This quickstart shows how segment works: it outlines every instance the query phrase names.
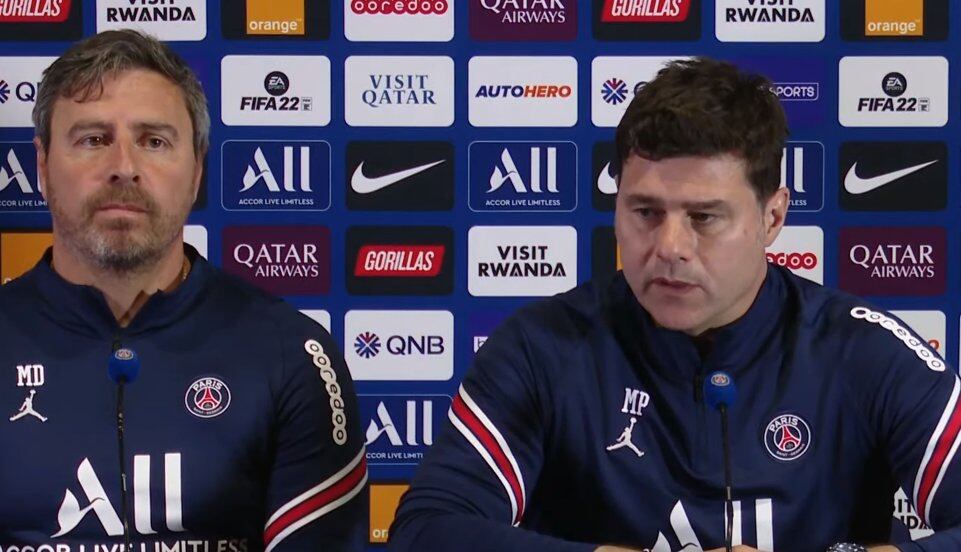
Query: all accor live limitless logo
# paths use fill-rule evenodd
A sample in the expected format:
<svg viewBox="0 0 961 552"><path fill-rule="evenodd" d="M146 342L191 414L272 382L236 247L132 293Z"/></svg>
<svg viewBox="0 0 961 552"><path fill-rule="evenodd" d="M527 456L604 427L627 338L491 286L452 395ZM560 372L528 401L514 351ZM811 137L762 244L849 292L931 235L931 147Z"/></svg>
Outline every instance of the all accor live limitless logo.
<svg viewBox="0 0 961 552"><path fill-rule="evenodd" d="M687 19L690 7L690 0L605 0L601 20L606 23L669 22L681 22Z"/></svg>
<svg viewBox="0 0 961 552"><path fill-rule="evenodd" d="M38 23L58 23L66 20L70 12L71 0L0 0L0 23L15 23L19 22Z"/></svg>
<svg viewBox="0 0 961 552"><path fill-rule="evenodd" d="M441 245L406 245L391 244L387 245L365 245L360 248L355 266L355 275L359 277L435 277L440 273L445 253L445 247Z"/></svg>

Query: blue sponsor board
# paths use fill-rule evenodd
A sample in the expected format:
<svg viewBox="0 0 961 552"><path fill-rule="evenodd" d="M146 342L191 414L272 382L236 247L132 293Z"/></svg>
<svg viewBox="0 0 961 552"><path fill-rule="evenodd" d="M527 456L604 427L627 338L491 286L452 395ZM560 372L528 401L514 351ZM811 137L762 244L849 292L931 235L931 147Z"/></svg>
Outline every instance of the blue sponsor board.
<svg viewBox="0 0 961 552"><path fill-rule="evenodd" d="M442 429L452 402L451 396L437 394L383 395L367 395L358 395L362 427L365 438L367 460L369 465L417 465Z"/></svg>
<svg viewBox="0 0 961 552"><path fill-rule="evenodd" d="M577 148L573 142L472 142L469 147L469 205L471 210L493 212L517 211L528 212L551 211L573 211L577 205Z"/></svg>
<svg viewBox="0 0 961 552"><path fill-rule="evenodd" d="M329 209L331 204L331 151L329 143L322 141L249 141L234 140L224 142L222 149L222 206L227 210L312 211L323 211Z"/></svg>
<svg viewBox="0 0 961 552"><path fill-rule="evenodd" d="M35 148L32 142L0 142L0 212L42 212L47 211L47 205L40 192Z"/></svg>
<svg viewBox="0 0 961 552"><path fill-rule="evenodd" d="M790 212L813 212L820 211L824 204L824 186L825 164L824 146L818 142L797 142L787 142L782 156L781 167L781 185L790 188Z"/></svg>
<svg viewBox="0 0 961 552"><path fill-rule="evenodd" d="M760 73L768 78L773 83L773 90L785 109L790 129L817 126L825 122L828 93L828 73L825 60L812 57L770 57L768 58L740 58L731 60L741 68Z"/></svg>
<svg viewBox="0 0 961 552"><path fill-rule="evenodd" d="M502 324L510 315L510 311L481 311L471 313L469 317L469 332L471 357L477 352L494 330Z"/></svg>

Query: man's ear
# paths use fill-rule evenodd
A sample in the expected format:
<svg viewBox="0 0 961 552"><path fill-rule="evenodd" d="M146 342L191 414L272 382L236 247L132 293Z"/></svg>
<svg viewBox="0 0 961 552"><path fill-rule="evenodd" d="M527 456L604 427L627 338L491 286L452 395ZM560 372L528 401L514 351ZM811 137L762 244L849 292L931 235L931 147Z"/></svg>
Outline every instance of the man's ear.
<svg viewBox="0 0 961 552"><path fill-rule="evenodd" d="M785 223L789 204L790 192L787 187L782 187L777 190L766 201L763 206L763 216L765 247L771 246L779 234Z"/></svg>
<svg viewBox="0 0 961 552"><path fill-rule="evenodd" d="M40 137L34 137L33 141L37 154L38 180L38 188L45 201L47 200L45 189L45 184L47 181L48 172L47 161L47 150L43 145Z"/></svg>

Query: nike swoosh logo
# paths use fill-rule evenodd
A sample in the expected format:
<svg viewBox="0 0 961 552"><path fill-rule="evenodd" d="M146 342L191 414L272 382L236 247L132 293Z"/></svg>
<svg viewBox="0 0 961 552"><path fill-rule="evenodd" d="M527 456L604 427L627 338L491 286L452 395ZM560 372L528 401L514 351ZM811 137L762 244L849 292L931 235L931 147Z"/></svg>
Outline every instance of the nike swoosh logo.
<svg viewBox="0 0 961 552"><path fill-rule="evenodd" d="M934 160L928 162L892 172L868 178L862 178L856 173L857 166L857 162L854 163L847 173L844 180L844 187L849 193L857 195L866 193L874 190L920 170L939 161Z"/></svg>
<svg viewBox="0 0 961 552"><path fill-rule="evenodd" d="M356 193L363 194L367 194L375 192L415 175L425 171L446 161L442 159L438 161L396 172L372 178L366 176L363 172L364 162L361 162L355 170L351 178L351 187Z"/></svg>
<svg viewBox="0 0 961 552"><path fill-rule="evenodd" d="M617 185L615 179L609 174L610 167L610 163L607 163L602 169L597 179L597 185L598 189L602 194L609 195L615 195L617 192Z"/></svg>

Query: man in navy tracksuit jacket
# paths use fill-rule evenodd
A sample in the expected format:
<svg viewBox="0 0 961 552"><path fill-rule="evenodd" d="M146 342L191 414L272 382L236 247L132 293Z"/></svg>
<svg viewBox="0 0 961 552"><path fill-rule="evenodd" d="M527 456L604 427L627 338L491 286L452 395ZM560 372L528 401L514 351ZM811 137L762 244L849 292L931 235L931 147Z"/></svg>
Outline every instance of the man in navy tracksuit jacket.
<svg viewBox="0 0 961 552"><path fill-rule="evenodd" d="M366 539L367 473L356 398L347 368L331 337L321 327L286 304L219 272L182 241L182 228L198 192L210 121L200 84L185 63L163 43L134 31L109 31L75 44L45 71L34 113L40 181L53 218L53 246L30 272L0 288L0 458L0 552L118 552L128 538L136 552L219 552L361 550ZM113 354L127 365L137 356L141 366L114 372L127 375L124 397L125 452L119 454L118 387L108 376L108 359Z"/></svg>
<svg viewBox="0 0 961 552"><path fill-rule="evenodd" d="M765 261L764 248L772 243L784 222L789 192L778 188L779 157L786 131L783 114L766 81L719 62L699 59L674 63L638 93L617 130L617 149L621 160L615 226L624 271L523 309L489 337L460 387L449 414L450 425L426 457L399 508L391 533L391 550L601 551L614 550L687 551L722 548L728 535L736 549L778 552L837 551L961 551L961 466L954 457L961 440L961 384L955 372L899 320L854 297L815 285ZM705 403L704 379L719 370L734 380L740 392L729 410L733 500L730 517L726 512L721 415ZM892 497L900 486L936 534L913 543L891 545Z"/></svg>

